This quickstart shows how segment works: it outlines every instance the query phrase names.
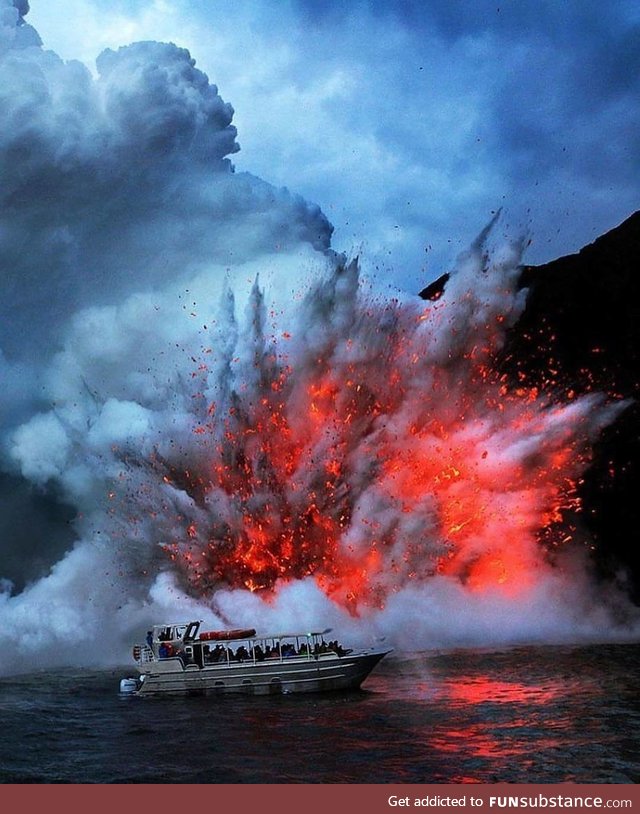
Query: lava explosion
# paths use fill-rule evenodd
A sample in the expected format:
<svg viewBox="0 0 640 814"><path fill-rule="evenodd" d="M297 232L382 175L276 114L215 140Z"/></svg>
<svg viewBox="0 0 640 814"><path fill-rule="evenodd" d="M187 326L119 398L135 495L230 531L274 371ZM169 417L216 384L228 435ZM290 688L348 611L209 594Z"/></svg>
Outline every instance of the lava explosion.
<svg viewBox="0 0 640 814"><path fill-rule="evenodd" d="M148 461L125 455L124 492L111 511L114 517L125 515L163 546L196 595L209 595L222 585L269 592L284 582L312 576L327 595L353 612L364 606L383 606L389 593L440 574L450 576L472 589L497 586L516 594L534 583L546 556L539 539L551 528L551 546L568 542L573 534L562 521L565 513L579 510L575 484L588 463L592 437L616 412L600 398L584 397L563 405L534 387L512 387L494 365L506 328L516 320L524 302L515 292L520 248L514 246L502 260L488 260L486 230L463 260L444 296L435 302L379 298L362 292L357 262L338 265L330 277L307 292L285 331L276 312L268 310L257 281L248 300L245 326L238 324L232 291L227 291L214 342L191 359L191 431L163 452L156 447Z"/></svg>
<svg viewBox="0 0 640 814"><path fill-rule="evenodd" d="M213 626L287 629L330 625L353 641L384 634L398 648L637 635L637 613L615 586L593 585L584 564L577 493L595 439L624 406L621 401L591 394L577 398L505 376L498 361L507 330L517 324L526 296L518 289L522 245L492 251L492 224L455 266L441 298L430 302L363 283L357 261L348 262L332 250L332 226L318 206L232 166L230 157L238 152L232 109L183 47L148 41L102 52L96 74L41 47L39 35L24 20L28 3L0 0L0 100L5 126L0 139L3 215L0 237L5 313L0 323L0 437L3 449L3 570L0 574L0 620L9 654L0 672L54 664L123 663L142 628L163 621L198 618Z"/></svg>

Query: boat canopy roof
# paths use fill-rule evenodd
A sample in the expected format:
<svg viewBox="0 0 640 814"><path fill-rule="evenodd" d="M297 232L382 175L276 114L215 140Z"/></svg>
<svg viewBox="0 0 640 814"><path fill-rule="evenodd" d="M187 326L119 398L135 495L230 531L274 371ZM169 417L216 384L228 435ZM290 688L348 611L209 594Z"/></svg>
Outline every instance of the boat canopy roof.
<svg viewBox="0 0 640 814"><path fill-rule="evenodd" d="M304 637L312 638L321 637L331 632L332 628L326 628L320 631L305 631L278 633L262 633L258 634L252 629L233 631L218 631L220 638L228 641L241 640L269 640L292 639ZM187 622L158 624L151 627L155 639L161 633L167 631L175 632L177 636L182 637L188 630L191 637L197 637L200 627L204 620L194 620Z"/></svg>
<svg viewBox="0 0 640 814"><path fill-rule="evenodd" d="M296 633L294 633L261 634L257 634L249 638L262 639L278 639L308 637L320 637L329 633L333 629L327 628L321 631L311 632L300 631Z"/></svg>

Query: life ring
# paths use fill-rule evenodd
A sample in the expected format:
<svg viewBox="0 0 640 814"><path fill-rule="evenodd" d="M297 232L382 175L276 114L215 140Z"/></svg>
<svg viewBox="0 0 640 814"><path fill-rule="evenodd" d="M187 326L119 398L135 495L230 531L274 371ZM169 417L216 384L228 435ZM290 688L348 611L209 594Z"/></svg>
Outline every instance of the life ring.
<svg viewBox="0 0 640 814"><path fill-rule="evenodd" d="M199 639L203 641L224 641L238 639L250 638L256 634L256 629L233 629L235 630L221 631L205 631L199 635Z"/></svg>

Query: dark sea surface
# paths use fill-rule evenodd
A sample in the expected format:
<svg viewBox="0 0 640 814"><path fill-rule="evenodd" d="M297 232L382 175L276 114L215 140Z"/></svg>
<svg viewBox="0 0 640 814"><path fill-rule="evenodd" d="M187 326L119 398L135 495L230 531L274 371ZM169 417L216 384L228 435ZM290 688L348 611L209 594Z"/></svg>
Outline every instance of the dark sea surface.
<svg viewBox="0 0 640 814"><path fill-rule="evenodd" d="M633 783L640 782L640 645L619 645L522 647L497 651L462 651L389 656L379 665L360 691L308 696L148 698L122 697L118 693L120 677L134 674L131 669L41 672L0 680L0 781L7 783L410 783L522 782Z"/></svg>

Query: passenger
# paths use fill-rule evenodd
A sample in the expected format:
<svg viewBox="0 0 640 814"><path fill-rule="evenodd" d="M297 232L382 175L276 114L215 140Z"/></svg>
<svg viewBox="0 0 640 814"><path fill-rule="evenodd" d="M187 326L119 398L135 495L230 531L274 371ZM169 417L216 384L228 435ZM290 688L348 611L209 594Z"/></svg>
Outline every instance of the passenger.
<svg viewBox="0 0 640 814"><path fill-rule="evenodd" d="M153 636L152 631L147 631L146 637L146 641L148 646L151 647L153 643Z"/></svg>
<svg viewBox="0 0 640 814"><path fill-rule="evenodd" d="M256 661L263 661L265 657L265 654L260 645L256 644L253 650L253 654Z"/></svg>
<svg viewBox="0 0 640 814"><path fill-rule="evenodd" d="M163 659L168 657L168 653L167 646L164 642L164 641L160 644L159 651L159 659Z"/></svg>
<svg viewBox="0 0 640 814"><path fill-rule="evenodd" d="M236 656L236 661L243 662L249 658L249 654L245 647L242 645L237 649Z"/></svg>

